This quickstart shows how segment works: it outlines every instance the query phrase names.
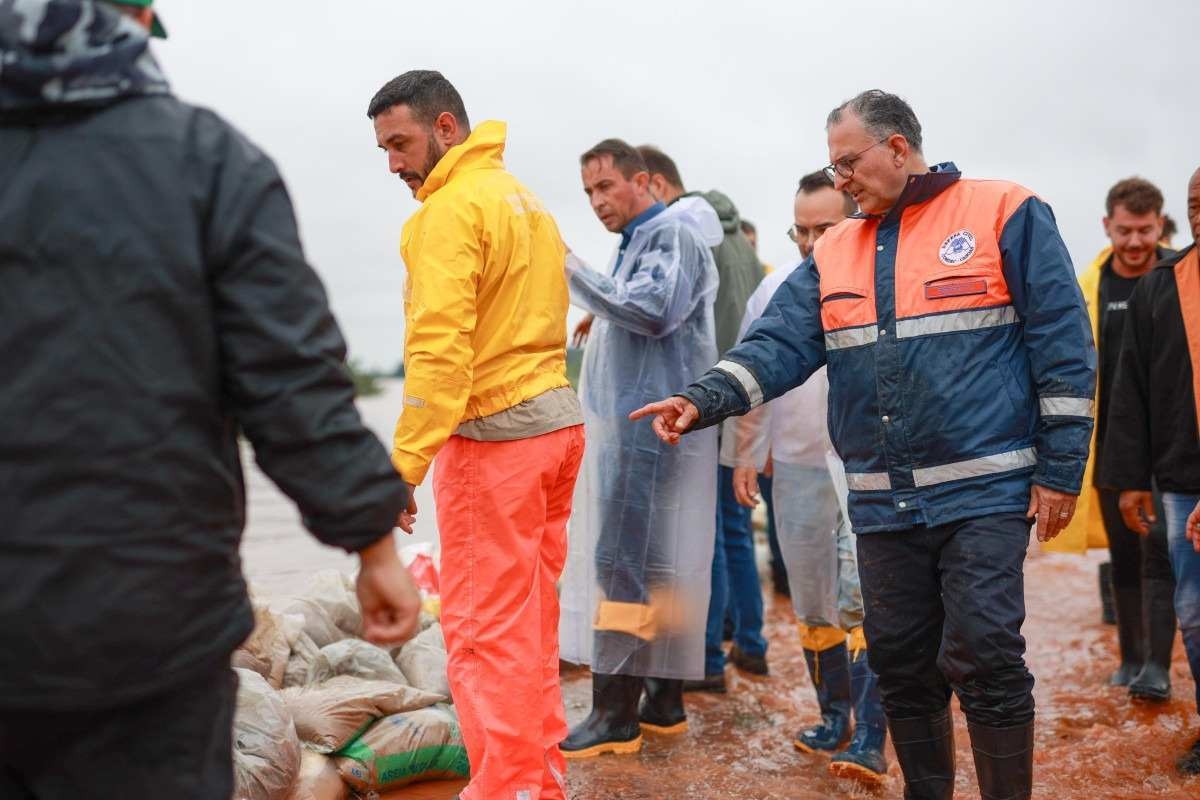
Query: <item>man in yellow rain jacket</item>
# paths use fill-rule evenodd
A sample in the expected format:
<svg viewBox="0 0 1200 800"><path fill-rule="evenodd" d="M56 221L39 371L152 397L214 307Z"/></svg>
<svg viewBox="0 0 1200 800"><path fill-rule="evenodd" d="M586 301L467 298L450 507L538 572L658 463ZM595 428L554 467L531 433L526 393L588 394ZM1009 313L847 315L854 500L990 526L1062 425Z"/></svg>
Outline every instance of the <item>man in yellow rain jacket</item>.
<svg viewBox="0 0 1200 800"><path fill-rule="evenodd" d="M1081 553L1092 547L1109 547L1111 558L1111 595L1115 608L1121 664L1109 680L1112 685L1127 686L1135 699L1157 701L1168 699L1170 692L1169 667L1176 626L1173 605L1174 583L1168 558L1165 528L1159 523L1144 538L1125 526L1118 505L1119 492L1098 487L1093 480L1094 467L1105 447L1108 420L1107 407L1120 347L1128 299L1140 277L1171 252L1161 246L1163 197L1159 189L1144 178L1132 177L1117 182L1108 193L1103 225L1112 245L1104 248L1079 279L1098 351L1097 412L1091 450L1075 518L1058 538L1045 544L1045 550ZM1108 591L1102 577L1101 592Z"/></svg>
<svg viewBox="0 0 1200 800"><path fill-rule="evenodd" d="M559 683L557 582L566 557L566 525L583 450L582 412L565 372L567 293L564 246L555 222L535 197L503 168L506 125L490 120L471 130L460 95L439 72L410 71L385 84L368 106L379 146L388 153L389 169L408 185L422 205L404 226L400 251L407 267L404 409L396 430L392 460L409 484L422 483L436 454L433 480L442 550L441 576L442 624L449 653L448 676L471 766L472 780L460 795L465 800L563 800L565 763L557 746L567 733Z"/></svg>

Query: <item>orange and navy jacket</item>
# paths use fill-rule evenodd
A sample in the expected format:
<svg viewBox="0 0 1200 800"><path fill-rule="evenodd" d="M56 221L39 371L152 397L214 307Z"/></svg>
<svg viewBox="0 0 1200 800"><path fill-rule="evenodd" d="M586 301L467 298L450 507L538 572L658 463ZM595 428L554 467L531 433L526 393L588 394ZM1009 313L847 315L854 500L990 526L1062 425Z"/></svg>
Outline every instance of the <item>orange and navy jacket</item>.
<svg viewBox="0 0 1200 800"><path fill-rule="evenodd" d="M1048 205L1019 185L1001 181L965 180L952 163L911 177L895 207L883 216L854 216L824 234L810 258L780 286L762 317L714 368L681 393L701 411L696 429L744 412L801 384L824 364L828 364L830 436L847 469L851 521L856 534L937 525L987 514L1027 510L1031 482L1075 495L1080 491L1093 423L1096 357L1087 314L1070 259Z"/></svg>

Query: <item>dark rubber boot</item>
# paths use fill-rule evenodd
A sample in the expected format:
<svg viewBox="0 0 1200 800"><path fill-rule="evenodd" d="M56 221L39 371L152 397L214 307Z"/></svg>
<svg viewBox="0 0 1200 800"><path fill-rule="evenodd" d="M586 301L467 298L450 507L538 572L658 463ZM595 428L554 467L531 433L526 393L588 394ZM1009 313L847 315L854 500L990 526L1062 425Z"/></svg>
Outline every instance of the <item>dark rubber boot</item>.
<svg viewBox="0 0 1200 800"><path fill-rule="evenodd" d="M1200 775L1200 740L1197 740L1192 746L1190 750L1177 760L1176 766L1181 774L1188 776Z"/></svg>
<svg viewBox="0 0 1200 800"><path fill-rule="evenodd" d="M949 800L953 797L955 778L955 758L952 720L948 708L932 716L892 719L887 719L894 747L905 781L904 800Z"/></svg>
<svg viewBox="0 0 1200 800"><path fill-rule="evenodd" d="M821 723L800 732L793 741L795 748L801 752L836 751L845 744L849 737L852 700L848 652L845 644L840 644L819 653L805 648L804 654L817 696L822 718Z"/></svg>
<svg viewBox="0 0 1200 800"><path fill-rule="evenodd" d="M883 750L887 736L886 718L882 708L877 678L868 665L865 651L861 651L851 662L850 670L852 693L854 701L854 733L848 748L831 759L829 771L835 776L854 780L869 786L881 786L887 772L887 761Z"/></svg>
<svg viewBox="0 0 1200 800"><path fill-rule="evenodd" d="M589 758L606 753L629 754L641 750L642 738L638 715L638 703L643 689L643 677L593 673L593 707L587 718L574 728L560 745L563 756L569 759Z"/></svg>
<svg viewBox="0 0 1200 800"><path fill-rule="evenodd" d="M687 731L688 725L687 718L683 703L683 681L654 678L645 678L645 692L639 708L639 721L643 731L664 734L679 734Z"/></svg>
<svg viewBox="0 0 1200 800"><path fill-rule="evenodd" d="M968 726L982 800L1028 800L1032 795L1032 779L1034 740L1034 722L1022 726L999 728L975 724L969 722Z"/></svg>
<svg viewBox="0 0 1200 800"><path fill-rule="evenodd" d="M1129 686L1130 696L1136 700L1152 702L1166 702L1171 696L1170 664L1176 631L1176 619L1174 609L1174 581L1158 579L1143 579L1143 598L1148 649L1147 657L1143 668Z"/></svg>
<svg viewBox="0 0 1200 800"><path fill-rule="evenodd" d="M1101 602L1102 624L1116 625L1116 614L1111 577L1112 571L1112 564L1110 560L1098 565L1099 590Z"/></svg>
<svg viewBox="0 0 1200 800"><path fill-rule="evenodd" d="M1141 670L1145 660L1142 596L1142 591L1140 587L1121 587L1113 590L1116 608L1118 641L1121 662L1119 668L1110 676L1109 686L1128 686Z"/></svg>

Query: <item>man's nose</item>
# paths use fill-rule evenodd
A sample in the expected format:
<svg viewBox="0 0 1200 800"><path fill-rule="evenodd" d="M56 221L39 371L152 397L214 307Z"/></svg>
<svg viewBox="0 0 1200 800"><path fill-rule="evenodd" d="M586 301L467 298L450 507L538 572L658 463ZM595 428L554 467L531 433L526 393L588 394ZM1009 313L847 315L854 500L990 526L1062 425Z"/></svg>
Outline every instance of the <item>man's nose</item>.
<svg viewBox="0 0 1200 800"><path fill-rule="evenodd" d="M388 157L390 173L397 174L403 171L405 166L403 158L398 153L390 152Z"/></svg>
<svg viewBox="0 0 1200 800"><path fill-rule="evenodd" d="M835 170L833 179L834 187L837 191L844 191L849 182L850 179L843 176Z"/></svg>

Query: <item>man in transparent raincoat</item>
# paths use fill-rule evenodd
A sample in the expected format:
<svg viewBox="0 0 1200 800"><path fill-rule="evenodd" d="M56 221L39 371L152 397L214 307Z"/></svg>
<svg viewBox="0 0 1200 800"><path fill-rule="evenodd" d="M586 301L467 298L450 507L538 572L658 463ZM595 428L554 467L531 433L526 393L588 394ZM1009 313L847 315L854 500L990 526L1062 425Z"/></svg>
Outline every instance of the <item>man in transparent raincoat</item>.
<svg viewBox="0 0 1200 800"><path fill-rule="evenodd" d="M610 752L631 753L640 749L642 728L657 733L682 733L687 724L682 702L682 680L703 675L704 637L715 526L713 513L717 452L715 429L687 439L681 448L666 447L647 427L629 423L628 413L700 374L717 355L712 307L718 277L710 248L722 238L720 223L711 207L699 198L667 208L649 193L645 161L635 149L621 140L605 140L581 156L583 185L596 214L608 230L621 233L621 243L607 271L592 270L572 254L566 259L572 301L596 315L582 367L581 394L589 443L575 497L568 561L563 582L561 634L562 659L592 666L593 710L560 746L569 759Z"/></svg>

